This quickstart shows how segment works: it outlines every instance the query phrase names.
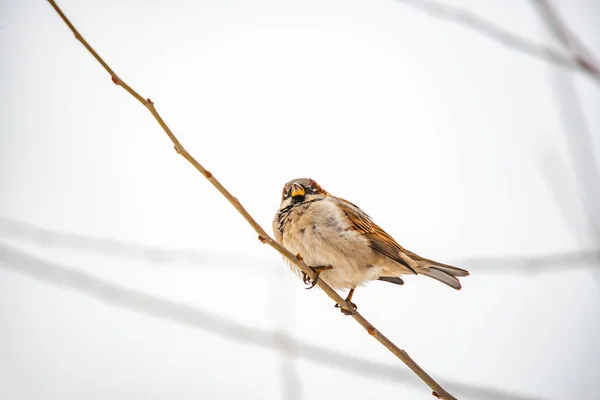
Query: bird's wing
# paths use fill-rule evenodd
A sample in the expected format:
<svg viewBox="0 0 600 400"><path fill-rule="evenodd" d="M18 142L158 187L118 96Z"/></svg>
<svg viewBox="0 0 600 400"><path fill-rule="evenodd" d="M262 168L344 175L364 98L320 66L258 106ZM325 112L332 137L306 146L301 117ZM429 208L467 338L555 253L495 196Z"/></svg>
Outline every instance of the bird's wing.
<svg viewBox="0 0 600 400"><path fill-rule="evenodd" d="M385 256L409 269L411 271L416 274L416 272L410 265L408 261L414 253L408 251L402 247L388 234L380 227L372 221L368 215L358 207L350 202L341 198L337 198L339 207L347 218L349 223L349 229L353 230L366 237L369 241L370 246L373 251Z"/></svg>

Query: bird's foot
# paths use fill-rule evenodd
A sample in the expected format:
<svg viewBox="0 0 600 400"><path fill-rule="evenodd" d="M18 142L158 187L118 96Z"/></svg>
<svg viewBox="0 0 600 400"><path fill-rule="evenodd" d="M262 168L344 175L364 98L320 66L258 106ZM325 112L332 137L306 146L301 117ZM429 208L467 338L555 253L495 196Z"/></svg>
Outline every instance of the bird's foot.
<svg viewBox="0 0 600 400"><path fill-rule="evenodd" d="M311 285L305 289L312 289L317 283L319 279L319 276L323 271L333 269L333 265L326 265L328 266L324 266L310 267L314 273L315 275L313 279L310 278L306 273L302 272L303 282L307 285Z"/></svg>
<svg viewBox="0 0 600 400"><path fill-rule="evenodd" d="M335 304L336 309L337 308L340 308L340 311L345 315L353 315L357 313L357 305L354 303L348 300L346 300L346 303L353 309L349 310L342 307L341 308L339 304Z"/></svg>
<svg viewBox="0 0 600 400"><path fill-rule="evenodd" d="M346 309L342 307L338 304L335 305L336 308L340 308L340 311L345 315L353 315L357 313L357 306L355 303L351 302L354 292L355 289L350 289L350 290L347 297L346 296L345 302L352 308L350 309Z"/></svg>

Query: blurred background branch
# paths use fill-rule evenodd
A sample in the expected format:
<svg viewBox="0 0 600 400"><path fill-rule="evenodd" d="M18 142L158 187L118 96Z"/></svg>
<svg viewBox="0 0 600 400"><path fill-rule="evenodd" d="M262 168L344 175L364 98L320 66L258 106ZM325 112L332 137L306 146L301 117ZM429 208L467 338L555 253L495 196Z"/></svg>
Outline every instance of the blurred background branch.
<svg viewBox="0 0 600 400"><path fill-rule="evenodd" d="M105 303L218 335L226 339L274 351L290 351L289 356L299 358L364 376L385 380L394 383L419 387L423 385L403 368L387 365L348 355L300 341L283 332L275 332L231 321L201 309L123 287L86 273L29 255L24 252L0 243L0 267L7 270L88 296ZM508 391L471 384L445 381L448 387L463 397L493 400L542 400L538 397L512 393Z"/></svg>
<svg viewBox="0 0 600 400"><path fill-rule="evenodd" d="M597 64L593 62L591 57L585 56L574 63L570 55L558 49L522 37L470 11L460 7L431 0L398 0L398 1L419 11L444 21L457 24L498 42L508 47L530 56L544 60L563 67L577 69L592 77L600 84L600 71Z"/></svg>
<svg viewBox="0 0 600 400"><path fill-rule="evenodd" d="M556 38L568 52L572 61L581 68L597 79L600 79L600 64L597 60L591 53L587 47L574 33L572 29L568 26L557 10L554 4L549 0L530 0L537 8L542 18L546 25Z"/></svg>
<svg viewBox="0 0 600 400"><path fill-rule="evenodd" d="M583 211L584 229L580 228L577 223L576 209L568 205L572 202L564 197L574 194L566 187L566 180L562 179L568 172L558 174L548 168L545 169L545 178L564 217L573 231L574 235L585 241L591 237L593 246L600 246L600 174L598 162L594 149L594 140L590 131L574 75L567 71L562 71L552 69L550 78L557 109L560 114L566 144L577 189L574 193L583 206L577 207ZM574 65L577 65L600 77L600 65L581 41L566 24L553 3L547 0L532 0L547 31L569 54ZM595 252L589 261L593 264L600 264L600 253ZM565 162L551 162L553 169L557 164L567 170ZM600 285L600 275L596 269L595 278Z"/></svg>
<svg viewBox="0 0 600 400"><path fill-rule="evenodd" d="M263 259L248 255L193 249L167 249L126 241L48 229L0 216L0 235L33 243L41 246L90 252L110 257L141 260L149 264L165 264L188 263L197 266L213 266L232 268L242 268L266 274L272 274L283 277L289 272L282 268L280 263L274 263L267 258ZM451 261L482 273L511 273L534 274L550 273L563 270L565 265L575 269L592 269L590 263L600 257L600 250L560 252L542 255L520 256L501 256L471 257Z"/></svg>
<svg viewBox="0 0 600 400"><path fill-rule="evenodd" d="M273 340L279 355L279 366L282 388L282 394L281 398L284 400L298 400L303 398L303 391L302 378L297 363L299 349L297 348L296 341L291 339L287 332L293 332L292 325L295 317L289 312L292 308L291 298L286 291L286 287L282 285L276 274L272 282L272 286L271 305L274 309L273 316L276 330L273 334Z"/></svg>
<svg viewBox="0 0 600 400"><path fill-rule="evenodd" d="M10 237L24 240L45 247L57 248L88 252L111 257L116 257L124 259L135 259L143 261L149 264L169 264L186 263L200 265L214 265L220 268L236 268L243 263L245 269L258 270L264 269L266 260L254 260L241 254L237 255L231 252L220 252L208 250L186 249L169 249L128 241L82 234L55 230L40 227L5 217L0 217L0 233ZM281 268L273 268L274 272L281 271Z"/></svg>
<svg viewBox="0 0 600 400"><path fill-rule="evenodd" d="M589 229L594 238L594 243L600 243L600 173L596 156L594 152L594 143L581 102L573 75L561 73L561 71L552 71L552 86L554 90L557 107L561 114L564 127L565 137L577 183L584 203L584 208L588 218ZM581 42L565 24L553 5L548 0L530 0L537 6L541 18L552 37L556 40L569 52L573 63L589 66L590 69L600 74L600 68L595 60Z"/></svg>

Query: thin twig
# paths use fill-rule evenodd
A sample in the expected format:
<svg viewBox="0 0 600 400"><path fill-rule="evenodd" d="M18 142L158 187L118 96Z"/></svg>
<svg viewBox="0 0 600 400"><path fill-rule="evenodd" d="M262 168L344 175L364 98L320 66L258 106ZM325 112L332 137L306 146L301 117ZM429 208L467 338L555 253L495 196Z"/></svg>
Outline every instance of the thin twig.
<svg viewBox="0 0 600 400"><path fill-rule="evenodd" d="M333 367L343 371L396 384L416 386L418 381L403 368L373 361L332 350L299 340L290 335L226 319L221 316L202 309L124 287L86 272L33 256L0 242L0 268L42 282L86 296L97 301L191 328L217 335L224 339L269 350L280 350L292 351L289 355L313 362L323 366ZM493 388L454 381L447 384L463 397L490 400L541 400L541 397L509 392L505 389ZM278 340L288 343L291 347L276 346Z"/></svg>
<svg viewBox="0 0 600 400"><path fill-rule="evenodd" d="M494 40L504 45L509 48L514 49L530 56L568 68L576 68L600 82L600 73L598 70L598 64L590 63L591 57L581 58L579 62L573 63L570 56L552 47L541 44L527 39L512 32L474 13L456 6L441 3L437 1L429 0L398 0L398 1L430 16L449 22L456 23L477 33Z"/></svg>
<svg viewBox="0 0 600 400"><path fill-rule="evenodd" d="M149 110L171 140L177 153L181 155L199 171L230 203L244 218L252 227L258 235L260 241L272 247L290 261L296 265L311 278L315 276L312 269L268 235L264 230L245 209L237 199L207 170L187 152L156 110L154 104L149 98L145 99L119 78L79 33L53 0L47 0L67 25L76 37L111 76L113 82L122 87L141 103ZM431 388L435 397L446 400L457 400L449 393L418 365L405 351L401 349L379 331L360 314L356 312L352 317L372 336L403 362L425 383ZM318 285L329 297L346 310L353 310L330 286L320 279Z"/></svg>

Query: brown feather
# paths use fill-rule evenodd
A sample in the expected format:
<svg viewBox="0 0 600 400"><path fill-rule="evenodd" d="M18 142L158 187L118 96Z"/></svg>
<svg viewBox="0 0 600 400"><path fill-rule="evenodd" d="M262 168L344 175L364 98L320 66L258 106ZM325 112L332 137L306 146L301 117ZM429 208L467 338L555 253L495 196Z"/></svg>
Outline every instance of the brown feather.
<svg viewBox="0 0 600 400"><path fill-rule="evenodd" d="M404 281L399 277L390 277L384 276L386 277L379 277L378 280L379 280L392 283L399 285L403 285L404 283Z"/></svg>
<svg viewBox="0 0 600 400"><path fill-rule="evenodd" d="M350 226L346 230L354 230L365 236L369 240L370 246L374 251L385 256L402 265L411 271L415 274L417 273L401 255L409 253L403 248L387 233L370 219L370 217L355 205L348 201L337 197L341 209L350 222Z"/></svg>

